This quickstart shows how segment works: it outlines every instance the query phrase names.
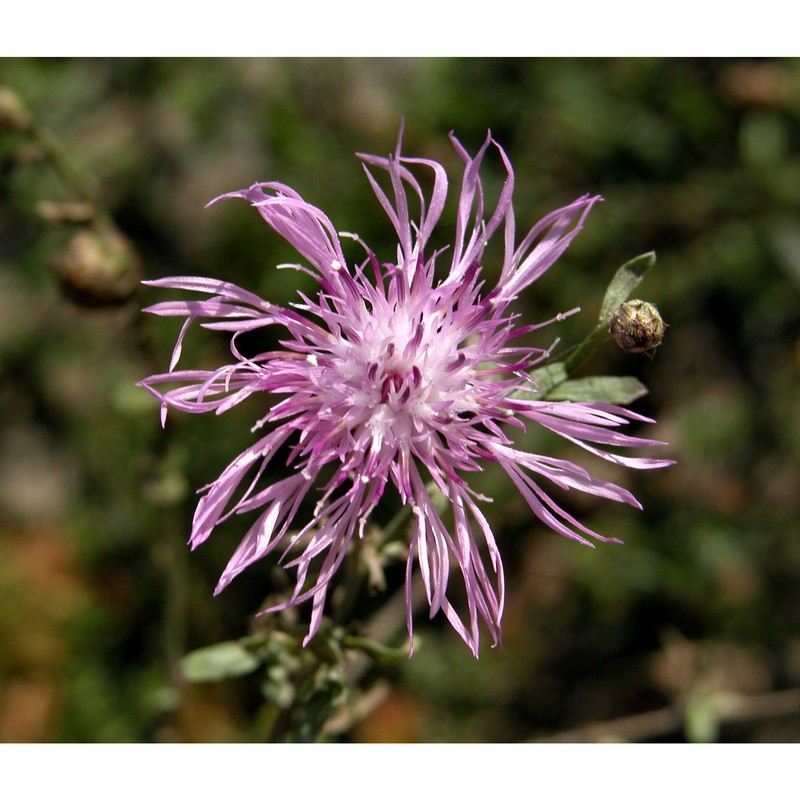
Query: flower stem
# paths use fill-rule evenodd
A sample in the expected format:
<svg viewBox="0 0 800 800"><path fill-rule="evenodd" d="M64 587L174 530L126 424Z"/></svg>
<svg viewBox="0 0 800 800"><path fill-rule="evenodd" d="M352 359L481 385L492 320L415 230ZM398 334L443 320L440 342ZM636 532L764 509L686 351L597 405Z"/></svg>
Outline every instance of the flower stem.
<svg viewBox="0 0 800 800"><path fill-rule="evenodd" d="M361 556L362 550L362 539L356 535L352 541L345 562L345 571L343 583L343 593L334 612L334 622L338 625L346 624L352 618L354 609L361 590L362 582Z"/></svg>
<svg viewBox="0 0 800 800"><path fill-rule="evenodd" d="M600 344L611 336L610 335L607 324L601 322L586 336L582 342L572 348L563 362L564 369L568 377L572 375L585 364Z"/></svg>

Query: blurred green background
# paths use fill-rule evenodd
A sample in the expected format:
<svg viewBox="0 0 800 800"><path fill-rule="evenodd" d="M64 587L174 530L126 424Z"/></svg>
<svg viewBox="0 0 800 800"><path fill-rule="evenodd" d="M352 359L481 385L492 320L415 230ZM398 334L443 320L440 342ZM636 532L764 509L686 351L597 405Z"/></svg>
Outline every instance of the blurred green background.
<svg viewBox="0 0 800 800"><path fill-rule="evenodd" d="M570 59L0 60L0 80L58 140L137 253L143 277L186 274L225 278L279 303L289 303L304 276L272 269L292 253L244 203L202 208L210 198L260 180L283 180L325 211L339 230L356 231L388 259L394 252L390 227L353 154L390 152L402 117L406 118L405 153L437 159L449 167L452 193L457 193L459 161L446 138L451 129L473 153L490 129L515 164L518 235L547 212L588 191L605 196L566 255L520 302L529 318L542 319L579 305L584 312L541 335L576 343L593 326L604 288L620 263L654 249L660 261L636 294L657 304L669 325L665 343L652 360L603 345L585 374L637 375L652 391L633 407L659 422L639 432L666 440L677 467L634 475L560 445L558 452L632 488L646 510L612 507L578 495L559 498L591 526L626 543L585 549L542 528L510 485L490 470L479 483L496 500L487 510L505 556L509 588L503 650L484 648L477 662L447 623L417 619L418 651L412 660L368 668L361 677L357 711L329 735L342 741L800 741L800 381L800 62L796 60ZM138 313L167 294L141 289L125 303L90 309L67 296L85 276L69 260L69 241L81 230L80 207L52 205L80 200L81 188L59 177L37 141L16 127L8 108L0 147L0 741L261 741L269 737L275 712L260 694L258 674L221 682L186 683L178 666L185 652L254 631L253 615L276 579L269 560L251 568L217 599L210 594L243 529L234 520L194 554L186 546L197 489L212 480L251 439L250 426L264 411L257 400L221 417L173 415L162 432L156 403L133 383L167 366L178 324ZM225 337L197 331L187 344L184 365L222 364L228 347ZM403 570L389 571L388 612L402 642L402 615L391 616ZM495 157L486 166L488 192L499 190L503 167ZM447 211L438 235L444 245L455 229ZM123 249L123 283L136 275Z"/></svg>

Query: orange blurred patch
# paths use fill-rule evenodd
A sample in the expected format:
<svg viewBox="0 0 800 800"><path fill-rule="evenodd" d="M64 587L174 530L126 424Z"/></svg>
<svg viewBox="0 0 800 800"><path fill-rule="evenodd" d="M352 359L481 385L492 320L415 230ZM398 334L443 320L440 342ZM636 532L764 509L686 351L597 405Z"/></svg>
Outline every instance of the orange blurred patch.
<svg viewBox="0 0 800 800"><path fill-rule="evenodd" d="M87 597L74 562L71 544L58 528L7 532L2 536L3 558L0 564L0 590L4 599L0 612L0 640L4 643L0 655L0 742L39 742L52 741L60 707L59 677L61 667L69 653L70 644L68 622L85 604Z"/></svg>
<svg viewBox="0 0 800 800"><path fill-rule="evenodd" d="M351 735L354 742L367 743L416 743L422 741L423 704L415 697L403 691L393 690L374 712L353 727Z"/></svg>
<svg viewBox="0 0 800 800"><path fill-rule="evenodd" d="M56 684L52 677L32 677L12 681L5 685L0 696L0 742L39 743L51 740L53 730L56 724L60 705L60 695Z"/></svg>

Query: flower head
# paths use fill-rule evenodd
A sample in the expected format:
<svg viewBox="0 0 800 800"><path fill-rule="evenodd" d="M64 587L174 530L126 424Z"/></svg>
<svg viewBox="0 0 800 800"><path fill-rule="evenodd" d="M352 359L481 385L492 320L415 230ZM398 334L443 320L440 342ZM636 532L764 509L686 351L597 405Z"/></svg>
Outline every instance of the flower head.
<svg viewBox="0 0 800 800"><path fill-rule="evenodd" d="M661 444L617 431L630 421L652 421L625 409L596 403L543 401L526 371L549 356L549 351L517 344L516 339L542 325L518 326L509 304L556 261L577 234L598 197L584 196L545 217L517 241L512 203L514 173L504 150L489 137L473 158L452 135L453 146L464 163L452 247L442 252L425 252L443 210L448 186L446 171L437 161L401 156L402 131L395 153L387 158L360 154L368 180L398 237L395 260L385 264L357 235L338 233L327 216L286 185L269 181L215 199L244 198L305 262L291 266L312 274L320 288L284 309L226 281L180 276L146 282L150 285L201 293L211 297L158 303L145 311L185 318L168 371L141 381L162 403L162 423L168 407L192 413L224 412L258 391L276 396L275 403L254 428L270 430L242 453L205 490L195 512L190 542L196 548L231 514L259 512L221 576L216 593L256 560L279 548L286 567L296 570L296 584L290 598L269 612L312 601L309 641L320 627L327 592L353 538L361 536L371 513L390 484L413 513L406 569L407 626L412 631L412 566L417 561L432 616L441 611L477 656L481 619L496 646L500 642L505 590L501 556L477 495L464 477L495 461L509 476L540 521L562 535L590 545L590 538L609 541L574 518L542 488L549 483L641 507L626 489L595 477L573 462L517 450L509 433L532 421L608 461L639 469L658 468L672 462L610 454L597 445L638 446ZM215 370L175 370L185 333L195 319L206 328L231 332L232 363ZM507 174L492 214L486 212L479 169L489 147L497 149ZM239 335L273 324L284 329L283 349L248 357L237 347ZM486 290L480 276L486 243L496 234L503 239L503 261L496 287ZM278 453L287 454L288 476L262 489L258 484L267 465ZM467 610L462 619L447 597L453 572L464 582ZM366 253L361 263L349 264L342 250L342 236L355 239ZM453 522L447 524L432 500L433 485L449 502ZM295 521L303 501L310 492L319 499L308 519ZM427 197L415 173L428 170L433 186ZM417 222L409 216L409 191L421 206ZM384 191L371 170L388 172L389 191ZM436 259L450 263L442 280L435 278Z"/></svg>

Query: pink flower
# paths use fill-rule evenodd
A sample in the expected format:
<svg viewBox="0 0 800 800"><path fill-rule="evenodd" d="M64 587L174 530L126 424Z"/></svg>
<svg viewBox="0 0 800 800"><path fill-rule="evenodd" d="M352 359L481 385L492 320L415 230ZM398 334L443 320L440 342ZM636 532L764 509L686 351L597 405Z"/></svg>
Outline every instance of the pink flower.
<svg viewBox="0 0 800 800"><path fill-rule="evenodd" d="M473 158L452 135L452 143L464 164L452 249L426 254L426 248L444 207L449 182L443 166L431 160L401 156L402 129L395 154L387 158L360 154L369 182L398 236L396 260L386 264L354 234L339 234L327 216L284 184L268 181L220 198L245 198L306 263L289 265L313 275L319 290L284 309L226 281L177 276L145 282L153 286L203 293L210 298L162 302L144 310L153 314L185 317L168 372L152 376L140 383L162 401L162 424L168 407L192 413L224 412L258 391L275 396L274 404L253 430L267 426L270 431L238 456L204 492L195 512L190 543L193 549L230 515L255 511L259 514L224 570L215 593L251 564L280 547L286 568L297 570L292 596L269 612L312 601L308 642L320 628L327 591L355 536L362 536L366 521L390 484L413 513L406 569L407 627L412 633L412 564L417 560L432 616L441 610L477 657L482 619L495 645L500 643L505 590L502 558L478 496L463 477L494 461L507 473L539 520L560 534L590 546L588 537L610 542L572 517L543 488L547 483L642 507L626 489L595 477L572 462L517 450L510 433L532 421L612 463L639 469L664 467L672 461L614 455L596 445L636 447L662 443L627 435L616 430L630 421L653 421L625 409L596 403L542 401L526 372L549 356L549 351L513 343L515 339L548 323L518 327L509 304L555 262L580 230L597 197L584 196L543 218L517 244L512 203L514 173L504 150L489 137ZM198 318L206 328L231 332L232 363L215 370L175 370L186 330ZM478 168L490 146L495 147L508 173L497 204L487 219ZM283 349L246 358L236 346L239 335L271 324L284 328ZM505 252L497 286L486 292L480 275L486 243L497 233ZM289 476L264 488L258 484L267 464L278 454L286 458ZM453 572L464 582L467 609L463 619L447 599ZM348 264L340 243L343 236L356 240L367 255L361 264ZM431 499L432 484L449 502L453 521L447 524ZM320 496L310 519L295 520L302 502L311 491ZM434 185L428 198L414 174L428 169ZM408 189L420 200L419 220L410 220ZM386 171L392 189L386 193L369 168ZM444 280L435 280L435 260L450 261Z"/></svg>

